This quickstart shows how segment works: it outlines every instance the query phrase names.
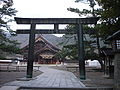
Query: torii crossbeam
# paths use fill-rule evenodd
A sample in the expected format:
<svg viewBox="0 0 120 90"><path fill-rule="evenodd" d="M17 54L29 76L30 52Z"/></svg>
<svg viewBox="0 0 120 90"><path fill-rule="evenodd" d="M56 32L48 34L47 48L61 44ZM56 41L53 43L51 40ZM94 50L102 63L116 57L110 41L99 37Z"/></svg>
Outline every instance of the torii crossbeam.
<svg viewBox="0 0 120 90"><path fill-rule="evenodd" d="M83 36L83 34L82 25L85 24L94 24L98 22L96 21L100 18L21 18L15 17L15 19L18 25L19 24L29 24L31 25L30 30L28 29L18 29L17 32L19 34L30 34L29 37L29 50L28 54L27 67L27 76L25 77L30 78L32 78L33 67L34 53L34 46L35 38L35 34L60 34L73 33L77 33L78 37L78 41L79 49L78 47L79 53L78 52L79 61L79 65L80 79L84 79L86 78L85 71L85 67L84 52ZM77 31L74 31L70 32L70 30L63 30L59 29L59 24L74 24L79 26L77 27L79 27ZM36 29L36 24L54 24L54 29Z"/></svg>

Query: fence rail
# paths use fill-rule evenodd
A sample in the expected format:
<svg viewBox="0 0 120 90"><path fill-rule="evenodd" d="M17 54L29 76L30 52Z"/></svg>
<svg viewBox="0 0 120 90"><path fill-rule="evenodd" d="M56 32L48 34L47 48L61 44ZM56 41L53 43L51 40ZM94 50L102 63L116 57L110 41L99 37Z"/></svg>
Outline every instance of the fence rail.
<svg viewBox="0 0 120 90"><path fill-rule="evenodd" d="M27 66L22 66L9 64L0 64L0 71L20 71L22 67L22 70L26 70L27 68ZM35 67L39 70L40 66L32 66Z"/></svg>

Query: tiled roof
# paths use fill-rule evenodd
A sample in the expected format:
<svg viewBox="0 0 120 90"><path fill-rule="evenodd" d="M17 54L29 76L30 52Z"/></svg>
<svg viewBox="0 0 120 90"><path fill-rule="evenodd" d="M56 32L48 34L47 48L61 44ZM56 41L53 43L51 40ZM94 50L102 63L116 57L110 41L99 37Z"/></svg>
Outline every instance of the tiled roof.
<svg viewBox="0 0 120 90"><path fill-rule="evenodd" d="M22 48L26 47L29 43L29 35L27 34L17 34L17 36L13 36L9 38L12 40L15 40L19 42L17 43L20 43L19 47ZM58 48L46 39L45 39L43 35L40 35L36 34L36 41L35 41L36 43L38 39L42 39L54 48L57 49L58 49Z"/></svg>

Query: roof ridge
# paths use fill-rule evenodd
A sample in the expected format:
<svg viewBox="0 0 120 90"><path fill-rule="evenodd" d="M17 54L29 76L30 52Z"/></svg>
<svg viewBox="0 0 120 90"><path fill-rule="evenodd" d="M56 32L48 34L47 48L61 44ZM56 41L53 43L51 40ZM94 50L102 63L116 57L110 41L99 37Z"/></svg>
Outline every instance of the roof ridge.
<svg viewBox="0 0 120 90"><path fill-rule="evenodd" d="M39 35L36 39L40 37L48 44L55 48L56 49L60 50L59 49L58 47L54 45L49 41L41 34L40 35L38 34Z"/></svg>

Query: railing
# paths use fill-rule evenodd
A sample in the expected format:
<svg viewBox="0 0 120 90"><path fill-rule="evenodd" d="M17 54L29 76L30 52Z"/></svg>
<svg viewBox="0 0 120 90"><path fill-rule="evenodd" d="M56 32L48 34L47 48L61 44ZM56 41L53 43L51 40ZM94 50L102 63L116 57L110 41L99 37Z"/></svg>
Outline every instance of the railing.
<svg viewBox="0 0 120 90"><path fill-rule="evenodd" d="M20 68L25 68L23 69L21 70L26 70L27 66L22 66L11 64L0 64L0 71L20 71ZM39 71L40 66L34 66L32 67L37 67Z"/></svg>

